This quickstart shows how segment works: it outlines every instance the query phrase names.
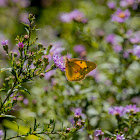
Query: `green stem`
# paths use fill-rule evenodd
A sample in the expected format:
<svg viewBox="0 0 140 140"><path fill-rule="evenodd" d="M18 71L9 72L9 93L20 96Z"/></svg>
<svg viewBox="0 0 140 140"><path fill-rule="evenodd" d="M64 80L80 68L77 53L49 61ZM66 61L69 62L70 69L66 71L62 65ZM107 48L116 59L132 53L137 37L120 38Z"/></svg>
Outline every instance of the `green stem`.
<svg viewBox="0 0 140 140"><path fill-rule="evenodd" d="M3 103L2 104L0 109L2 109L3 106L12 93L13 90L16 85L17 81L17 78L16 78L14 83L12 87L8 93L8 94Z"/></svg>

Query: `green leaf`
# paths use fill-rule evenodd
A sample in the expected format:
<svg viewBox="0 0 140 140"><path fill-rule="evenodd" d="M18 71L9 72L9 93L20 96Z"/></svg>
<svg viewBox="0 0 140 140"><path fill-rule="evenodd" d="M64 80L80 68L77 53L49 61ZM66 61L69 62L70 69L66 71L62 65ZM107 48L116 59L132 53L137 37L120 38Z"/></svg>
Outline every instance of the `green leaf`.
<svg viewBox="0 0 140 140"><path fill-rule="evenodd" d="M51 48L53 47L52 44L50 44L47 49L47 53L46 54L48 55Z"/></svg>
<svg viewBox="0 0 140 140"><path fill-rule="evenodd" d="M19 86L22 90L23 88L23 90L31 95L29 91L25 88L20 85Z"/></svg>
<svg viewBox="0 0 140 140"><path fill-rule="evenodd" d="M36 117L34 120L34 130L35 132L37 127L36 122Z"/></svg>
<svg viewBox="0 0 140 140"><path fill-rule="evenodd" d="M22 22L21 22L24 26L29 27L29 25Z"/></svg>
<svg viewBox="0 0 140 140"><path fill-rule="evenodd" d="M0 91L0 92L4 90L5 90L5 88L1 88Z"/></svg>
<svg viewBox="0 0 140 140"><path fill-rule="evenodd" d="M9 115L1 114L0 117L4 117L13 118L17 118L15 116L11 115Z"/></svg>
<svg viewBox="0 0 140 140"><path fill-rule="evenodd" d="M108 131L104 131L105 133L111 136L115 135L113 134L112 133Z"/></svg>
<svg viewBox="0 0 140 140"><path fill-rule="evenodd" d="M29 35L29 31L25 26L25 29L28 35Z"/></svg>

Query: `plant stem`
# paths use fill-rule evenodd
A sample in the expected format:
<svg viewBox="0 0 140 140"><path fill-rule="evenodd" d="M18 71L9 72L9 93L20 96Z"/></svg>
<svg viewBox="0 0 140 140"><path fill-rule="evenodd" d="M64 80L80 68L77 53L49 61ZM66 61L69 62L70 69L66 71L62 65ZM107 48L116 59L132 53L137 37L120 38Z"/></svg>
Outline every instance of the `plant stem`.
<svg viewBox="0 0 140 140"><path fill-rule="evenodd" d="M12 87L8 93L8 95L7 96L2 104L0 109L2 109L3 106L9 97L12 93L13 90L16 85L17 81L17 78L15 78L15 81Z"/></svg>

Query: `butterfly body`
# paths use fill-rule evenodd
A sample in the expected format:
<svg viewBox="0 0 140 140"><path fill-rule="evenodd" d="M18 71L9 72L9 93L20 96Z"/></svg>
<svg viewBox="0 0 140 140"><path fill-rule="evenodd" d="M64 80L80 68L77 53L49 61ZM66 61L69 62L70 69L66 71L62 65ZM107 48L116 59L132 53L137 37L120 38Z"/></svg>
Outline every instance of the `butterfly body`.
<svg viewBox="0 0 140 140"><path fill-rule="evenodd" d="M66 58L65 68L65 72L66 76L69 81L79 81L84 79L87 74L91 71L96 68L96 64L92 62L83 60L77 58L71 59Z"/></svg>

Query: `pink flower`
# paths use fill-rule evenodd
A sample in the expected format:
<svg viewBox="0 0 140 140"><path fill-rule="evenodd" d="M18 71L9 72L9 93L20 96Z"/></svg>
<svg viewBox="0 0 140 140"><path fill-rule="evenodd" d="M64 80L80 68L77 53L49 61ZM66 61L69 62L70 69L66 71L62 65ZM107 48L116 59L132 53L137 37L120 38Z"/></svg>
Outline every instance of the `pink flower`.
<svg viewBox="0 0 140 140"><path fill-rule="evenodd" d="M101 135L105 135L103 134L105 133L100 130L102 129L98 130L100 129L96 130L95 129L94 136L98 136L97 137Z"/></svg>
<svg viewBox="0 0 140 140"><path fill-rule="evenodd" d="M124 10L124 11L120 9L116 9L118 10L112 15L112 21L115 21L121 23L125 22L130 16L130 13L128 9Z"/></svg>
<svg viewBox="0 0 140 140"><path fill-rule="evenodd" d="M67 22L68 23L74 20L78 22L87 23L87 19L85 17L84 13L83 13L78 10L74 10L68 13L64 13L60 15L60 20L63 22Z"/></svg>
<svg viewBox="0 0 140 140"><path fill-rule="evenodd" d="M135 113L140 112L140 109L135 105L130 104L129 106L128 104L125 108L125 109L127 113L131 112Z"/></svg>
<svg viewBox="0 0 140 140"><path fill-rule="evenodd" d="M19 48L23 48L24 46L23 42L19 42L18 45Z"/></svg>
<svg viewBox="0 0 140 140"><path fill-rule="evenodd" d="M109 2L107 4L110 9L114 9L116 7L116 3L113 1Z"/></svg>
<svg viewBox="0 0 140 140"><path fill-rule="evenodd" d="M1 44L4 46L8 44L8 40L4 40L6 41L1 41Z"/></svg>

